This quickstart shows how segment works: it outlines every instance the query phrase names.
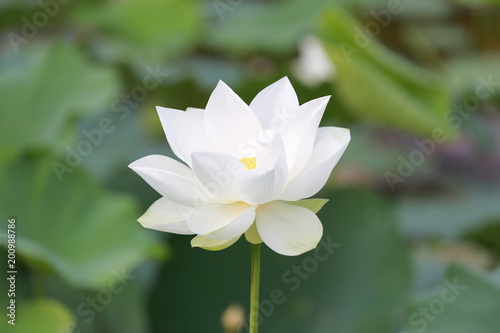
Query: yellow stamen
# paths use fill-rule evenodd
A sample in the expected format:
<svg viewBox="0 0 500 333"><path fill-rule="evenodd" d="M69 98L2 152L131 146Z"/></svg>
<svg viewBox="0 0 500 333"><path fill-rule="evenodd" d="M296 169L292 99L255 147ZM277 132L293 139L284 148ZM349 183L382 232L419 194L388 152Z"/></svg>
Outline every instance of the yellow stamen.
<svg viewBox="0 0 500 333"><path fill-rule="evenodd" d="M251 170L256 168L256 157L246 157L239 160L244 164L247 169Z"/></svg>

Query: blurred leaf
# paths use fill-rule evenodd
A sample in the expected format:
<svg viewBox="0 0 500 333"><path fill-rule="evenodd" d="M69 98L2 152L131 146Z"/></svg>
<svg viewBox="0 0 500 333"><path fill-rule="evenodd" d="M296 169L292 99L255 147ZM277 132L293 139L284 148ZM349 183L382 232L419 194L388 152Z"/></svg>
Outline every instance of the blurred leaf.
<svg viewBox="0 0 500 333"><path fill-rule="evenodd" d="M452 8L447 2L430 0L421 0L417 1L407 0L389 2L385 0L334 0L335 3L340 4L352 10L368 15L368 11L373 17L373 12L377 13L390 8L391 12L388 12L389 15L394 15L399 20L402 18L410 19L421 18L431 19L438 18L448 15ZM397 8L401 8L403 9L399 12ZM395 11L391 9L395 7Z"/></svg>
<svg viewBox="0 0 500 333"><path fill-rule="evenodd" d="M196 1L164 0L124 0L119 2L107 2L98 8L96 7L89 19L96 23L100 27L120 35L140 42L151 43L168 41L174 45L179 42L185 44L185 38L196 34L198 25L197 21L200 15Z"/></svg>
<svg viewBox="0 0 500 333"><path fill-rule="evenodd" d="M338 93L352 112L356 113L359 117L410 131L422 135L430 135L434 129L441 127L451 134L451 126L443 119L449 108L449 98L448 93L443 83L434 76L393 53L382 45L374 38L366 34L363 27L345 11L337 8L330 10L324 15L318 30L320 36L328 53L331 57L338 71Z"/></svg>
<svg viewBox="0 0 500 333"><path fill-rule="evenodd" d="M40 299L27 303L17 304L15 326L11 326L6 321L11 319L2 318L0 325L1 331L6 333L11 332L27 333L30 332L45 333L66 332L70 332L74 318L70 311L62 304L54 300L48 299Z"/></svg>
<svg viewBox="0 0 500 333"><path fill-rule="evenodd" d="M498 0L455 0L455 2L459 4L468 6L473 7L483 7L489 5L496 5L500 4L500 1Z"/></svg>
<svg viewBox="0 0 500 333"><path fill-rule="evenodd" d="M15 8L30 9L36 7L36 2L35 2L31 0L1 0L0 3L0 8L2 9L11 8Z"/></svg>
<svg viewBox="0 0 500 333"><path fill-rule="evenodd" d="M496 96L500 96L500 54L491 54L489 55L478 55L458 58L450 60L445 63L445 68L452 86L454 94L457 99L461 99L460 102L465 103L466 94L471 94L481 100L486 100Z"/></svg>
<svg viewBox="0 0 500 333"><path fill-rule="evenodd" d="M273 276L281 278L280 284L276 283L274 287L283 286L289 301L276 310L276 315L266 319L264 325L271 332L291 332L296 331L312 333L333 332L357 333L376 332L390 332L395 325L397 310L408 295L410 280L410 268L408 252L398 231L392 205L379 195L359 190L352 189L332 192L328 197L330 201L318 214L324 226L323 241L330 239L339 246L324 263L318 260L318 270L305 275L311 275L299 283L300 287L295 292L291 289L294 285L289 277L298 277L299 273L289 266L293 274L289 274L286 279L283 271ZM319 257L312 252L295 259L295 263L302 267L302 275L312 268L311 260ZM275 254L276 260L282 260L281 256Z"/></svg>
<svg viewBox="0 0 500 333"><path fill-rule="evenodd" d="M378 195L356 190L343 190L324 195L331 200L318 214L324 226L324 236L317 253L312 251L297 257L287 257L276 254L263 245L261 280L261 302L262 332L300 332L317 333L332 332L347 333L390 332L393 326L398 307L405 302L409 287L409 257L403 241L398 232L391 205ZM188 237L177 236L172 238L174 255L171 262L165 267L152 294L151 312L154 331L220 332L219 317L228 305L235 302L242 303L248 310L248 295L250 280L250 245L242 239L226 250L215 252L194 249L190 249ZM179 316L178 313L189 313L189 316ZM189 320L193 315L198 320ZM270 301L277 298L279 302Z"/></svg>
<svg viewBox="0 0 500 333"><path fill-rule="evenodd" d="M107 114L113 125L113 132L109 133L100 143L96 145L92 152L92 158L87 158L83 159L82 164L91 174L104 183L108 183L119 172L125 170L129 172L127 165L139 158L151 154L160 154L173 157L174 155L170 149L162 131L161 135L161 140L148 140L146 132L152 132L149 127L141 126L141 120L136 110L129 110L127 116L122 119L115 114ZM82 128L89 132L99 128L99 124L104 117L101 116L87 118L82 124ZM142 113L147 112L153 114L157 123L159 123L158 117L153 107ZM125 182L126 175L121 175L119 181ZM88 139L82 135L81 140ZM140 193L140 191L131 193Z"/></svg>
<svg viewBox="0 0 500 333"><path fill-rule="evenodd" d="M495 119L489 119L485 117L480 113L472 113L462 125L464 135L473 138L472 147L477 156L484 156L493 155L497 152L496 147L498 145L496 141L496 134L498 131L495 126ZM485 163L481 158L477 158L476 163L481 164ZM500 125L500 118L497 124ZM489 168L494 169L494 166Z"/></svg>
<svg viewBox="0 0 500 333"><path fill-rule="evenodd" d="M497 202L500 202L500 192L498 188L482 188L477 187L440 197L412 198L407 198L400 201L397 209L398 215L405 233L415 236L449 238L458 238L462 236L467 232L475 230L492 219L500 217L500 207Z"/></svg>
<svg viewBox="0 0 500 333"><path fill-rule="evenodd" d="M130 62L130 56L145 61L163 62L167 58L178 55L192 47L201 34L202 13L200 4L193 0L125 0L103 2L89 5L85 4L75 12L76 19L99 34L104 33L102 43L98 45L103 48L101 52L109 53L112 57L117 58L121 61Z"/></svg>
<svg viewBox="0 0 500 333"><path fill-rule="evenodd" d="M489 221L492 223L487 224L483 227L469 235L468 237L488 248L495 252L498 257L500 257L500 213L495 221Z"/></svg>
<svg viewBox="0 0 500 333"><path fill-rule="evenodd" d="M171 150L167 142L153 104L142 105L140 111L130 108L126 117L121 117L122 114L109 113L106 117L110 119L114 127L112 132L107 134L100 143L95 146L90 157L84 158L80 166L88 171L91 175L112 190L119 192L133 193L139 202L141 208L145 210L161 196L139 177L135 176L127 166L132 162L147 155L156 154L177 158ZM89 131L100 128L99 124L104 118L100 116L93 116L82 122L82 129ZM151 117L155 128L150 125L146 124L147 120L141 119L141 116ZM84 136L80 136L81 141L89 140Z"/></svg>
<svg viewBox="0 0 500 333"><path fill-rule="evenodd" d="M419 61L423 63L429 63L437 65L441 67L443 64L440 54L463 54L469 52L470 48L470 37L467 33L465 28L457 25L450 25L446 20L438 20L439 24L425 25L409 25L401 30L401 39L404 40L404 44L408 46L413 56Z"/></svg>
<svg viewBox="0 0 500 333"><path fill-rule="evenodd" d="M353 124L350 128L352 138L349 145L349 149L347 149L342 158L344 165L348 165L349 171L363 172L358 176L363 177L368 176L378 183L387 183L384 174L387 170L395 170L401 162L397 159L399 155L408 155L408 144L400 141L407 139L403 137L395 139L391 139L391 134L388 134L389 137L384 137L387 133L376 126L368 124ZM417 178L421 175L430 173L432 159L429 159L418 167L412 177Z"/></svg>
<svg viewBox="0 0 500 333"><path fill-rule="evenodd" d="M121 293L117 295L112 304L107 307L105 312L106 320L106 332L113 333L142 333L148 331L148 322L149 318L146 305L146 296L148 296L146 288L142 288L136 283L132 283Z"/></svg>
<svg viewBox="0 0 500 333"><path fill-rule="evenodd" d="M185 59L172 68L172 76L179 80L192 79L200 87L207 91L212 91L220 79L234 89L241 85L245 82L245 67L240 63L226 59L223 60L211 57L195 57Z"/></svg>
<svg viewBox="0 0 500 333"><path fill-rule="evenodd" d="M487 278L457 265L452 265L448 271L441 289L424 299L412 303L408 308L405 323L405 333L421 332L434 333L468 333L472 332L491 333L497 333L500 326L500 318L497 313L500 306L500 286Z"/></svg>
<svg viewBox="0 0 500 333"><path fill-rule="evenodd" d="M113 71L90 65L74 47L64 44L57 44L49 48L44 49L40 55L38 49L18 57L14 57L3 61L0 72L0 140L3 149L15 150L19 151L31 147L50 147L63 144L72 132L72 125L78 116L108 108L112 98L118 94L119 85L117 77Z"/></svg>
<svg viewBox="0 0 500 333"><path fill-rule="evenodd" d="M499 287L500 287L500 267L498 267L489 275L490 281L491 281Z"/></svg>
<svg viewBox="0 0 500 333"><path fill-rule="evenodd" d="M36 287L33 280L34 276L27 266L18 259L15 264L16 278L16 286L15 299L17 305L32 299ZM0 290L5 293L6 296L0 297L0 308L5 309L10 305L10 299L7 294L10 287L10 281L6 279L11 275L6 273L0 280ZM5 260L0 260L0 271L5 272L11 271L12 267L9 269L8 265L12 263ZM0 245L0 258L2 257L8 259L8 254L7 249ZM6 228L7 224L7 220L2 226L2 228ZM1 328L1 322L0 325L0 332L3 332Z"/></svg>
<svg viewBox="0 0 500 333"><path fill-rule="evenodd" d="M312 30L316 18L322 6L312 6L309 2L300 0L270 3L247 4L243 2L233 5L227 1L216 1L212 2L216 22L208 32L208 44L212 46L230 51L247 52L264 51L276 53L288 52L295 47L300 37ZM217 3L227 4L221 7L217 7Z"/></svg>
<svg viewBox="0 0 500 333"><path fill-rule="evenodd" d="M497 260L493 253L488 250L483 246L468 240L451 240L433 239L413 242L412 247L414 286L414 290L413 294L416 299L426 296L438 288L446 274L451 263L463 265L466 267L480 271L485 271L496 265Z"/></svg>
<svg viewBox="0 0 500 333"><path fill-rule="evenodd" d="M0 176L0 215L2 219L16 218L17 250L20 256L31 264L34 268L54 271L73 286L96 288L107 282L113 276L140 263L159 249L157 244L150 236L136 221L139 214L135 202L128 197L106 193L78 169L67 175L60 183L53 168L55 160L48 157L23 156L10 165L6 173ZM0 245L7 246L6 230L0 230Z"/></svg>
<svg viewBox="0 0 500 333"><path fill-rule="evenodd" d="M58 333L142 333L149 332L148 316L146 305L150 290L156 280L158 262L148 261L132 272L127 272L128 277L124 279L111 277L103 289L92 291L72 288L57 277L47 277L46 294L61 301L77 314L76 326L73 330ZM92 299L96 300L96 303L92 303Z"/></svg>

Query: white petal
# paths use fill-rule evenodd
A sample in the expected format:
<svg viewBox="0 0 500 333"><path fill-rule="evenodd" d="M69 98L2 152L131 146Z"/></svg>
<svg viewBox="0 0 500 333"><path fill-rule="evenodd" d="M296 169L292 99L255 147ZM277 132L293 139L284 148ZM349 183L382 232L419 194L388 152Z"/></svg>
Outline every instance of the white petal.
<svg viewBox="0 0 500 333"><path fill-rule="evenodd" d="M242 157L255 157L257 158L256 162L257 168L268 168L273 167L277 159L281 156L286 156L286 152L284 144L280 135L277 131L265 130L258 134L255 140L250 140L241 146L242 149L238 159Z"/></svg>
<svg viewBox="0 0 500 333"><path fill-rule="evenodd" d="M318 136L323 138L316 143L308 163L298 176L288 184L283 193L281 198L285 200L292 201L298 200L309 197L317 193L326 183L333 169L338 162L347 147L350 140L349 130L340 128L329 127L322 130ZM327 134L333 134L330 136Z"/></svg>
<svg viewBox="0 0 500 333"><path fill-rule="evenodd" d="M264 128L271 129L276 126L275 122L279 122L279 119L285 114L293 111L299 107L298 99L293 87L287 77L285 77L270 85L260 92L256 96L251 103L250 107L260 121Z"/></svg>
<svg viewBox="0 0 500 333"><path fill-rule="evenodd" d="M130 164L129 167L142 177L147 183L163 196L176 203L186 206L201 206L210 203L222 203L214 199L217 198L204 196L205 189L199 182L190 168L171 158L159 155L149 155L138 160Z"/></svg>
<svg viewBox="0 0 500 333"><path fill-rule="evenodd" d="M179 234L194 234L189 228L187 222L188 218L194 210L194 208L180 205L173 202L165 198L161 198L154 203L150 207L138 220L143 227L156 230Z"/></svg>
<svg viewBox="0 0 500 333"><path fill-rule="evenodd" d="M322 237L323 229L321 222L315 214L307 208L287 204L277 201L265 205L259 206L256 215L256 225L260 236L268 247L279 254L291 256L299 255L316 247Z"/></svg>
<svg viewBox="0 0 500 333"><path fill-rule="evenodd" d="M237 237L226 240L220 240L208 238L201 236L195 236L191 241L191 246L194 247L199 247L205 249L205 250L214 251L222 250L232 245L237 241L238 241L240 237L239 236Z"/></svg>
<svg viewBox="0 0 500 333"><path fill-rule="evenodd" d="M224 153L211 153L200 152L192 154L193 170L199 180L209 191L215 195L228 200L237 201L241 200L240 182L239 180L247 175L248 171L241 161L231 155Z"/></svg>
<svg viewBox="0 0 500 333"><path fill-rule="evenodd" d="M289 169L290 167L289 180L293 179L303 168L306 164L312 151L318 129L319 124L329 100L330 96L319 98L304 104L297 109L296 114L290 119L286 120L288 123L283 129L280 134L285 145L286 152Z"/></svg>
<svg viewBox="0 0 500 333"><path fill-rule="evenodd" d="M288 167L284 157L279 157L276 162L273 168L268 168L248 170L249 172L249 176L241 179L241 186L240 188L242 200L253 205L258 205L270 202L280 197L286 184L288 176Z"/></svg>
<svg viewBox="0 0 500 333"><path fill-rule="evenodd" d="M258 232L255 221L245 233L245 237L247 241L253 244L259 244L263 242L263 241Z"/></svg>
<svg viewBox="0 0 500 333"><path fill-rule="evenodd" d="M204 128L210 142L214 150L224 152L240 158L244 157L243 152L245 146L257 138L262 129L259 121L247 105L223 82L219 80L219 83L211 95L205 110L204 121Z"/></svg>
<svg viewBox="0 0 500 333"><path fill-rule="evenodd" d="M196 114L200 117L203 117L203 113L201 112L205 111L204 109L192 107L188 107L186 110L187 113L191 112L198 113Z"/></svg>
<svg viewBox="0 0 500 333"><path fill-rule="evenodd" d="M279 133L275 131L266 130L261 137L261 139L257 145L254 145L255 149L255 153L251 156L256 156L256 162L257 168L272 168L275 164L278 158L284 157L286 162L286 153L285 146Z"/></svg>
<svg viewBox="0 0 500 333"><path fill-rule="evenodd" d="M230 201L243 201L252 205L256 205L269 202L279 197L285 187L288 174L288 168L284 157L279 157L271 168L260 168L249 170L237 159L229 154L221 153L192 153L193 169L197 177L202 184L213 193L222 199Z"/></svg>
<svg viewBox="0 0 500 333"><path fill-rule="evenodd" d="M320 127L318 130L315 142L316 143L329 136L332 136L338 138L339 140L348 144L350 140L350 130L346 128L327 126L323 127Z"/></svg>
<svg viewBox="0 0 500 333"><path fill-rule="evenodd" d="M191 108L187 111L183 111L161 107L157 107L157 111L159 115L161 123L170 146L175 154L181 159L189 165L191 165L191 153L197 151L212 151L207 136L204 131L203 122L203 110Z"/></svg>
<svg viewBox="0 0 500 333"><path fill-rule="evenodd" d="M206 237L216 239L227 239L241 236L251 225L255 219L255 212L256 206L252 206L240 202L221 206L212 206L203 208L194 213L189 217L188 224L190 229L197 234Z"/></svg>

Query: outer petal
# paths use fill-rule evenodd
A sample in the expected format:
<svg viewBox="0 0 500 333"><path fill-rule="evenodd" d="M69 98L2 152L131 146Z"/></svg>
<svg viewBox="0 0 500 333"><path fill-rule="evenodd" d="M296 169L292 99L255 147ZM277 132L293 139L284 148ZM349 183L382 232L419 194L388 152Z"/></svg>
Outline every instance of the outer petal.
<svg viewBox="0 0 500 333"><path fill-rule="evenodd" d="M259 206L257 210L256 221L256 225L260 236L269 247L276 252L283 255L293 256L301 254L315 248L321 239L323 232L323 228L321 223L317 216L307 208L291 205L276 201L265 205Z"/></svg>
<svg viewBox="0 0 500 333"><path fill-rule="evenodd" d="M187 222L189 216L194 210L194 208L176 204L165 198L161 198L154 203L150 207L138 220L143 227L156 230L179 234L194 234L189 228Z"/></svg>
<svg viewBox="0 0 500 333"><path fill-rule="evenodd" d="M189 218L188 223L190 229L197 234L210 238L223 240L241 236L251 225L255 219L255 211L256 207L241 202L220 206L212 206L201 209L197 212L193 213Z"/></svg>
<svg viewBox="0 0 500 333"><path fill-rule="evenodd" d="M316 137L320 121L324 112L330 96L313 100L302 105L290 119L286 120L287 124L280 133L285 145L288 165L290 169L289 178L291 180L303 169L309 159Z"/></svg>
<svg viewBox="0 0 500 333"><path fill-rule="evenodd" d="M260 92L256 96L249 106L256 115L265 129L276 129L274 127L279 120L284 114L289 113L297 109L299 106L298 98L288 78L285 77L270 85Z"/></svg>
<svg viewBox="0 0 500 333"><path fill-rule="evenodd" d="M188 111L183 111L161 107L157 107L157 111L159 115L161 123L168 141L174 153L181 159L189 165L191 165L191 153L195 151L212 151L208 138L204 131L203 122L203 110L190 108Z"/></svg>
<svg viewBox="0 0 500 333"><path fill-rule="evenodd" d="M239 236L237 237L226 240L221 240L213 239L201 236L195 236L191 241L191 246L194 247L199 247L205 249L205 250L214 251L222 250L232 245L237 241L238 241L240 237Z"/></svg>
<svg viewBox="0 0 500 333"><path fill-rule="evenodd" d="M242 147L256 139L262 130L262 126L257 118L246 104L223 82L219 80L219 83L213 92L206 107L204 118L204 127L211 144L214 150L224 152L241 158L246 156L243 156Z"/></svg>
<svg viewBox="0 0 500 333"><path fill-rule="evenodd" d="M316 143L327 137L332 136L338 138L340 141L345 142L348 144L350 140L350 130L346 128L337 127L329 126L324 126L326 127L321 127L318 129L316 138L315 143Z"/></svg>
<svg viewBox="0 0 500 333"><path fill-rule="evenodd" d="M193 172L190 168L171 158L159 155L150 155L137 160L128 166L137 173L152 187L163 196L172 201L178 204L186 206L199 206L217 202L213 197L207 198L202 194L206 191L196 178Z"/></svg>
<svg viewBox="0 0 500 333"><path fill-rule="evenodd" d="M259 168L251 170L247 170L241 162L233 156L223 153L192 153L193 169L200 182L207 188L221 198L232 201L243 201L253 205L256 205L269 202L279 197L285 187L288 173L288 168L284 157L278 157L272 168Z"/></svg>
<svg viewBox="0 0 500 333"><path fill-rule="evenodd" d="M315 194L324 186L328 179L332 170L338 162L347 147L350 140L349 130L341 128L329 127L321 130L318 136L320 140L315 145L309 161L306 166L299 175L288 184L283 193L281 198L285 200L292 201L298 200L309 197Z"/></svg>

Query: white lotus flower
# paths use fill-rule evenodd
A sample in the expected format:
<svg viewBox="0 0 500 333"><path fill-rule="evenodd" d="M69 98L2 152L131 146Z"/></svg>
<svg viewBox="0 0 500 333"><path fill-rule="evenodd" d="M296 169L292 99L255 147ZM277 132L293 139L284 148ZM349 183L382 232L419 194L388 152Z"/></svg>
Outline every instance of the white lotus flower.
<svg viewBox="0 0 500 333"><path fill-rule="evenodd" d="M234 244L244 233L247 240L254 244L263 242L276 252L285 255L298 255L316 247L322 236L323 227L315 213L325 202L318 199L296 201L313 196L324 186L331 172L348 145L350 138L349 129L333 127L318 127L329 97L318 98L299 106L298 100L290 81L285 77L261 91L248 106L221 80L211 95L205 110L189 108L185 111L157 107L158 113L168 141L173 151L185 164L165 156L149 155L134 162L129 166L162 195L138 221L147 228L179 234L198 235L191 241L192 246L201 247L210 250L219 250Z"/></svg>

